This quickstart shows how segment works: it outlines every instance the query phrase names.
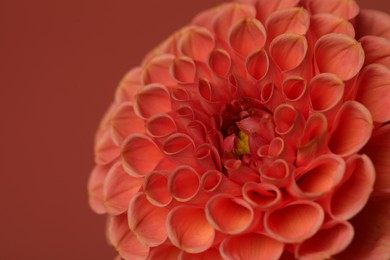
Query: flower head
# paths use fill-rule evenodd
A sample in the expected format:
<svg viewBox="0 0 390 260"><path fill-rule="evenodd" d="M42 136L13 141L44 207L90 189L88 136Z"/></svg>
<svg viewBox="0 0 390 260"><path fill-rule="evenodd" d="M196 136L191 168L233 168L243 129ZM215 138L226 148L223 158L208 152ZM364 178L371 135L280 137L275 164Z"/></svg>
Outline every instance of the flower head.
<svg viewBox="0 0 390 260"><path fill-rule="evenodd" d="M360 10L355 1L327 0L237 0L206 11L195 17L190 25L177 32L146 56L141 66L133 69L125 76L117 89L113 103L104 117L96 135L95 159L96 164L89 181L90 205L95 212L108 214L107 237L123 259L277 259L284 257L304 259L325 259L333 257L343 259L386 259L390 257L388 246L390 239L390 124L390 16L379 12Z"/></svg>

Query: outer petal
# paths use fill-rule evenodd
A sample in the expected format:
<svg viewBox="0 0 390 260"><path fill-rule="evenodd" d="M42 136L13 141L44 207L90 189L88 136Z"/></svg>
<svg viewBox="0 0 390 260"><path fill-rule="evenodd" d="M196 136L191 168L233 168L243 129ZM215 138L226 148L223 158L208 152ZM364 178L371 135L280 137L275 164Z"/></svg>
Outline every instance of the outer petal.
<svg viewBox="0 0 390 260"><path fill-rule="evenodd" d="M390 70L384 66L379 64L371 64L363 69L363 70L359 76L359 88L357 93L356 100L365 105L371 113L374 121L377 122L382 123L386 122L390 120L390 111L389 107L390 93Z"/></svg>
<svg viewBox="0 0 390 260"><path fill-rule="evenodd" d="M281 242L262 234L252 233L239 236L231 236L226 238L221 244L220 250L222 255L224 259L245 260L254 259L258 259L277 260L281 256L283 252L284 244Z"/></svg>
<svg viewBox="0 0 390 260"><path fill-rule="evenodd" d="M158 140L163 140L173 133L177 132L177 126L175 121L170 115L166 114L159 114L148 119L145 124L146 132L152 137Z"/></svg>
<svg viewBox="0 0 390 260"><path fill-rule="evenodd" d="M208 59L210 52L214 49L215 43L214 37L212 33L208 30L206 28L193 26L187 32L183 34L178 44L178 48L181 53L195 60L196 61L200 61L204 62Z"/></svg>
<svg viewBox="0 0 390 260"><path fill-rule="evenodd" d="M180 206L175 208L170 212L166 223L167 227L168 236L172 243L177 247L188 253L200 253L210 248L213 243L215 235L215 229L207 222L203 208L197 208L185 206Z"/></svg>
<svg viewBox="0 0 390 260"><path fill-rule="evenodd" d="M144 185L143 186L146 197L149 201L151 203L154 205L161 207L167 206L172 200L172 197L169 191L168 186L168 180L167 173L157 171L153 171L145 177Z"/></svg>
<svg viewBox="0 0 390 260"><path fill-rule="evenodd" d="M134 100L135 95L138 90L142 85L141 81L142 67L137 67L132 69L123 77L116 91L115 96L115 100L118 102L133 102Z"/></svg>
<svg viewBox="0 0 390 260"><path fill-rule="evenodd" d="M217 75L221 77L227 77L230 71L232 63L231 58L228 52L225 50L221 48L216 48L218 49L215 49L211 52L208 60L208 64L211 70Z"/></svg>
<svg viewBox="0 0 390 260"><path fill-rule="evenodd" d="M170 260L171 259L178 259L179 255L181 252L181 250L176 247L172 245L162 245L155 247L151 248L149 255L147 259L147 260L164 259Z"/></svg>
<svg viewBox="0 0 390 260"><path fill-rule="evenodd" d="M190 254L186 252L183 251L180 255L178 259L183 260L223 260L219 252L216 248L211 248L201 253L195 254Z"/></svg>
<svg viewBox="0 0 390 260"><path fill-rule="evenodd" d="M267 54L265 50L261 48L261 50L255 52L248 56L245 65L246 70L250 77L254 79L255 80L260 80L264 78L267 74L269 69L269 59Z"/></svg>
<svg viewBox="0 0 390 260"><path fill-rule="evenodd" d="M170 76L169 69L175 57L169 54L163 54L157 56L152 59L146 64L145 63L144 69L142 75L142 82L144 86L149 84L156 83L162 84L168 86L175 85L175 80Z"/></svg>
<svg viewBox="0 0 390 260"><path fill-rule="evenodd" d="M98 136L96 143L95 141L95 162L102 165L111 163L113 161L117 158L118 158L120 152L119 148L114 142L111 136L109 129L106 129L102 134L99 138Z"/></svg>
<svg viewBox="0 0 390 260"><path fill-rule="evenodd" d="M167 88L163 85L156 83L143 87L139 92L138 92L134 107L136 114L141 118L146 119L158 114L169 112L172 110L171 103L171 99L170 94Z"/></svg>
<svg viewBox="0 0 390 260"><path fill-rule="evenodd" d="M110 168L110 165L106 165L102 166L100 165L96 165L92 171L89 177L88 184L88 189L89 205L92 210L96 213L98 214L102 214L106 213L106 210L103 203L103 184L108 172Z"/></svg>
<svg viewBox="0 0 390 260"><path fill-rule="evenodd" d="M355 17L360 12L359 7L357 3L353 0L344 0L346 1L334 0L321 1L315 0L307 0L307 6L310 11L315 14L320 13L332 13L336 15L340 16L348 20L349 20Z"/></svg>
<svg viewBox="0 0 390 260"><path fill-rule="evenodd" d="M382 37L374 36L368 35L370 36L365 36L359 39L365 52L365 65L368 65L374 63L382 64L383 65L390 69L390 40Z"/></svg>
<svg viewBox="0 0 390 260"><path fill-rule="evenodd" d="M199 193L200 187L200 179L199 175L193 168L183 165L175 169L170 175L168 181L168 187L169 191L173 198L181 202L186 202L192 199Z"/></svg>
<svg viewBox="0 0 390 260"><path fill-rule="evenodd" d="M315 35L319 38L324 35L332 33L341 33L353 38L355 37L355 31L353 26L350 22L346 20L341 17L328 13L322 13L320 14L316 14L311 17L311 28Z"/></svg>
<svg viewBox="0 0 390 260"><path fill-rule="evenodd" d="M357 32L357 36L358 38L362 37L366 35L373 35L382 37L390 39L390 15L386 14L386 13L375 10L362 10L359 14L356 19L356 23L355 27Z"/></svg>
<svg viewBox="0 0 390 260"><path fill-rule="evenodd" d="M242 189L242 193L245 200L249 202L253 207L263 209L268 209L276 206L280 204L282 197L280 190L274 185L265 183L260 183L248 182L244 184Z"/></svg>
<svg viewBox="0 0 390 260"><path fill-rule="evenodd" d="M327 72L335 74L345 81L350 79L357 75L364 63L364 51L360 44L354 39L346 35L333 33L322 36L316 43L314 53L316 63L320 72L322 73ZM342 66L339 64L345 64Z"/></svg>

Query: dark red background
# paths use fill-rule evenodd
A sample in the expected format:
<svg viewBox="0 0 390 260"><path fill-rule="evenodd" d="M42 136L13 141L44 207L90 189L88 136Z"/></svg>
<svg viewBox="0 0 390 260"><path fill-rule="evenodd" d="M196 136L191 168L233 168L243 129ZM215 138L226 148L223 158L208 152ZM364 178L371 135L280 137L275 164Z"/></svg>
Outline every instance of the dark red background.
<svg viewBox="0 0 390 260"><path fill-rule="evenodd" d="M145 54L170 34L189 22L196 13L224 1L220 0L197 1L169 0L162 1L106 0L0 0L0 193L0 259L54 259L58 260L97 259L112 259L116 252L106 244L104 233L105 217L96 215L88 208L86 186L89 173L93 166L93 136L99 120L112 99L116 85L127 70L139 64ZM390 3L386 0L361 0L361 6L390 11Z"/></svg>

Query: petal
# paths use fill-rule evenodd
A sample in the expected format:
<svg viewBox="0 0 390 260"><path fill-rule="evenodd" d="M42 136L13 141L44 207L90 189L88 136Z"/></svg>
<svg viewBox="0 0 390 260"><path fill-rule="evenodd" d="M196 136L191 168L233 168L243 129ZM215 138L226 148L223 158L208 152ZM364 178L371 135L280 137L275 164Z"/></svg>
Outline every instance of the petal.
<svg viewBox="0 0 390 260"><path fill-rule="evenodd" d="M162 149L165 155L167 156L175 162L182 164L186 164L192 166L196 166L197 162L195 156L195 146L194 142L191 137L185 134L179 133L175 133L170 136L165 142Z"/></svg>
<svg viewBox="0 0 390 260"><path fill-rule="evenodd" d="M145 124L146 132L152 137L156 139L163 139L167 137L176 132L177 132L177 127L176 123L172 117L170 115L166 114L160 114L149 118L146 122Z"/></svg>
<svg viewBox="0 0 390 260"><path fill-rule="evenodd" d="M302 116L301 112L294 107L288 104L280 104L275 110L273 115L275 124L275 132L281 136L286 142L290 143L294 143L298 140L301 135L303 129L304 121L303 114Z"/></svg>
<svg viewBox="0 0 390 260"><path fill-rule="evenodd" d="M168 205L172 200L172 197L169 191L168 186L168 178L164 172L154 171L153 171L145 177L144 185L143 186L146 197L150 203L159 207L163 207Z"/></svg>
<svg viewBox="0 0 390 260"><path fill-rule="evenodd" d="M350 246L339 255L336 256L337 259L389 259L390 257L389 245L390 241L390 197L381 197L372 197L362 212L357 215L351 222L355 229L355 236Z"/></svg>
<svg viewBox="0 0 390 260"><path fill-rule="evenodd" d="M374 10L367 10L365 9L360 11L360 12L356 19L356 24L355 26L357 34L357 39L366 35L372 35L379 36L385 38L390 39L390 15L386 13L380 11Z"/></svg>
<svg viewBox="0 0 390 260"><path fill-rule="evenodd" d="M165 226L169 209L165 208L157 207L153 205L148 201L143 193L139 192L132 198L129 204L128 213L128 224L130 229L137 237L142 243L148 246L156 246L162 244L166 240L167 236L167 232Z"/></svg>
<svg viewBox="0 0 390 260"><path fill-rule="evenodd" d="M298 4L299 0L275 0L271 1L267 0L256 0L254 4L255 4L257 10L256 16L259 20L263 22L273 13L279 10L295 7ZM242 1L246 1L244 0L239 0Z"/></svg>
<svg viewBox="0 0 390 260"><path fill-rule="evenodd" d="M196 151L196 158L201 166L205 169L211 170L212 169L221 170L222 168L220 157L220 155L216 147L210 144L205 143L199 146Z"/></svg>
<svg viewBox="0 0 390 260"><path fill-rule="evenodd" d="M128 226L126 213L121 215L110 217L108 223L108 236L109 240L119 253L124 259L131 259L140 260L144 259L148 256L149 252L149 247L143 244L139 241L134 233L130 231Z"/></svg>
<svg viewBox="0 0 390 260"><path fill-rule="evenodd" d="M316 42L314 53L316 63L320 72L323 73L327 72L335 74L345 81L350 79L357 75L364 63L364 51L360 43L354 39L346 35L342 34L331 33L323 36ZM339 65L343 63L343 67Z"/></svg>
<svg viewBox="0 0 390 260"><path fill-rule="evenodd" d="M290 167L285 160L281 159L277 159L268 164L263 164L260 168L259 173L260 171L260 178L261 182L275 185L279 187L285 186L290 179L291 174L290 171L291 171Z"/></svg>
<svg viewBox="0 0 390 260"><path fill-rule="evenodd" d="M203 191L212 193L216 194L225 193L235 196L241 195L241 186L238 184L228 179L225 175L218 171L214 170L210 170L205 172L202 176L200 183L201 187Z"/></svg>
<svg viewBox="0 0 390 260"><path fill-rule="evenodd" d="M110 169L104 182L103 188L103 192L104 204L106 208L108 213L112 215L118 215L124 213L128 208L129 202L133 195L139 191L142 186L143 182L143 178L136 178L129 175L124 171L122 167L122 163L118 160Z"/></svg>
<svg viewBox="0 0 390 260"><path fill-rule="evenodd" d="M229 159L224 162L225 171L226 169L229 179L237 183L242 184L247 183L245 182L251 181L258 182L259 180L259 176L257 172L249 167L240 160L238 159Z"/></svg>
<svg viewBox="0 0 390 260"><path fill-rule="evenodd" d="M390 193L390 159L390 125L386 125L376 130L366 146L364 147L363 152L367 154L372 161L375 167L376 177L374 190L380 192Z"/></svg>
<svg viewBox="0 0 390 260"><path fill-rule="evenodd" d="M211 52L208 60L208 64L211 70L217 75L221 77L227 77L230 71L232 63L231 58L228 52L223 49L219 48L218 48L216 49L215 49Z"/></svg>
<svg viewBox="0 0 390 260"><path fill-rule="evenodd" d="M296 252L296 257L303 260L318 259L330 259L334 255L344 250L351 242L353 238L354 234L354 230L352 226L349 222L339 222L333 221L325 224L322 229L318 232L312 237L305 241L297 247Z"/></svg>
<svg viewBox="0 0 390 260"><path fill-rule="evenodd" d="M295 77L289 77L284 80L282 84L282 93L286 101L298 101L303 98L306 92L307 87L306 80L300 77L293 76Z"/></svg>
<svg viewBox="0 0 390 260"><path fill-rule="evenodd" d="M324 213L321 207L314 202L301 200L290 203L283 207L272 211L266 211L264 218L266 231L277 240L288 243L298 243L303 241L315 234L320 228L324 219Z"/></svg>
<svg viewBox="0 0 390 260"><path fill-rule="evenodd" d="M155 83L150 85L146 86L138 92L134 107L136 113L140 118L146 119L158 114L169 112L171 111L171 98L169 92L165 86L160 84Z"/></svg>
<svg viewBox="0 0 390 260"><path fill-rule="evenodd" d="M142 85L141 81L142 67L136 67L132 69L124 76L115 92L115 101L119 103L124 102L133 102L134 100L135 95L138 90Z"/></svg>
<svg viewBox="0 0 390 260"><path fill-rule="evenodd" d="M270 47L270 53L273 60L280 69L280 70L285 71L291 70L297 68L301 64L305 57L307 52L308 45L305 37L298 34L292 33L287 33L278 36L271 42Z"/></svg>
<svg viewBox="0 0 390 260"><path fill-rule="evenodd" d="M390 69L382 65L378 64L371 64L364 68L359 77L358 85L359 87L357 95L356 100L363 104L371 113L374 121L377 122L382 123L386 122L390 120L390 109L383 109L388 107L390 96Z"/></svg>
<svg viewBox="0 0 390 260"><path fill-rule="evenodd" d="M181 252L181 250L174 246L170 245L159 245L161 246L153 247L151 249L149 255L147 259L147 260L164 259L178 259L179 255Z"/></svg>
<svg viewBox="0 0 390 260"><path fill-rule="evenodd" d="M142 75L142 81L143 85L148 85L153 83L157 83L168 86L175 85L175 81L171 76L169 69L175 58L173 55L167 54L163 54L155 57L146 64L145 63L144 69Z"/></svg>
<svg viewBox="0 0 390 260"><path fill-rule="evenodd" d="M123 141L126 138L130 135L134 133L144 133L144 121L135 114L133 106L130 102L124 102L114 111L110 121L110 132L113 140L115 144L120 145Z"/></svg>
<svg viewBox="0 0 390 260"><path fill-rule="evenodd" d="M247 57L251 53L264 47L266 40L266 32L264 27L261 22L254 18L246 18L241 20L232 27L230 32L228 41L232 49L242 56Z"/></svg>
<svg viewBox="0 0 390 260"><path fill-rule="evenodd" d="M254 212L251 206L245 201L241 199L233 197L229 195L225 194L219 194L210 199L206 205L206 215L209 222L215 228L220 231L224 233L231 234L238 234L243 232L248 229L251 225L254 219Z"/></svg>
<svg viewBox="0 0 390 260"><path fill-rule="evenodd" d="M266 22L266 26L268 34L269 39L273 39L281 34L288 33L294 33L302 35L306 34L309 28L310 20L310 16L308 12L304 8L300 7L284 9L275 12L270 15Z"/></svg>
<svg viewBox="0 0 390 260"><path fill-rule="evenodd" d="M262 183L248 182L244 184L242 190L242 194L245 200L250 203L253 207L258 208L262 210L277 206L281 202L282 196L280 191L274 184Z"/></svg>
<svg viewBox="0 0 390 260"><path fill-rule="evenodd" d="M183 251L181 254L179 259L182 260L222 260L222 258L219 252L216 248L211 248L201 253L195 254L191 254Z"/></svg>
<svg viewBox="0 0 390 260"><path fill-rule="evenodd" d="M353 25L347 20L346 20L341 17L328 13L322 13L311 16L311 22L310 27L318 39L319 38L327 34L334 33L344 34L350 37L355 38L355 31Z"/></svg>
<svg viewBox="0 0 390 260"><path fill-rule="evenodd" d="M359 39L360 44L361 43L363 48L365 52L365 65L368 65L374 63L381 64L385 66L390 69L390 40L382 37L374 36L368 35L370 36L365 36Z"/></svg>
<svg viewBox="0 0 390 260"><path fill-rule="evenodd" d="M178 44L178 48L182 54L191 58L195 60L195 61L199 61L206 62L208 58L210 53L215 47L215 42L213 34L205 28L195 26L190 28L187 32L183 34Z"/></svg>
<svg viewBox="0 0 390 260"><path fill-rule="evenodd" d="M102 214L106 213L106 210L103 203L103 184L108 172L110 168L110 165L96 165L93 169L89 177L87 187L88 185L88 191L89 205L90 207L94 212L98 214Z"/></svg>
<svg viewBox="0 0 390 260"><path fill-rule="evenodd" d="M260 259L275 260L279 259L283 252L284 244L274 239L262 234L250 233L239 236L229 236L222 242L220 250L223 258L226 259L244 260L249 259Z"/></svg>
<svg viewBox="0 0 390 260"><path fill-rule="evenodd" d="M334 0L323 1L313 0L308 0L306 5L309 10L310 11L315 14L320 13L332 13L332 14L340 16L347 20L349 20L353 18L358 15L360 9L357 3L353 0L344 0L346 1Z"/></svg>
<svg viewBox="0 0 390 260"><path fill-rule="evenodd" d="M186 202L194 198L198 193L200 189L200 179L199 175L193 168L186 166L179 166L170 174L168 182L168 187L170 194L171 192L172 197L181 202Z"/></svg>
<svg viewBox="0 0 390 260"><path fill-rule="evenodd" d="M355 101L346 101L337 113L333 127L330 134L329 149L334 153L341 156L347 156L357 152L365 145L370 138L372 132L373 126L372 118L370 112L361 104Z"/></svg>
<svg viewBox="0 0 390 260"><path fill-rule="evenodd" d="M267 75L269 67L269 59L267 54L265 50L261 48L261 50L255 52L248 56L245 65L246 70L249 76L255 80L260 80L264 78Z"/></svg>
<svg viewBox="0 0 390 260"><path fill-rule="evenodd" d="M177 247L188 253L200 253L210 248L213 243L215 235L215 229L207 222L203 208L197 208L185 206L179 206L170 211L166 224L167 228L168 236L171 242Z"/></svg>
<svg viewBox="0 0 390 260"><path fill-rule="evenodd" d="M172 77L177 83L182 84L190 84L195 82L196 70L196 66L194 60L186 56L183 56L176 58L172 64L171 63L170 72Z"/></svg>
<svg viewBox="0 0 390 260"><path fill-rule="evenodd" d="M135 177L139 177L144 176L153 170L154 170L163 157L163 155L153 140L145 135L138 134L134 134L125 140L122 147L121 151L123 167L127 173Z"/></svg>
<svg viewBox="0 0 390 260"><path fill-rule="evenodd" d="M347 162L347 167L344 180L339 188L335 191L330 200L329 210L332 218L346 220L351 218L363 209L369 198L373 189L375 178L375 169L370 159L365 155L356 155L349 158Z"/></svg>
<svg viewBox="0 0 390 260"><path fill-rule="evenodd" d="M110 134L109 128L102 133L102 135L97 138L94 149L95 151L95 162L98 164L102 165L110 163L116 159L119 155L120 151L119 147L115 144Z"/></svg>

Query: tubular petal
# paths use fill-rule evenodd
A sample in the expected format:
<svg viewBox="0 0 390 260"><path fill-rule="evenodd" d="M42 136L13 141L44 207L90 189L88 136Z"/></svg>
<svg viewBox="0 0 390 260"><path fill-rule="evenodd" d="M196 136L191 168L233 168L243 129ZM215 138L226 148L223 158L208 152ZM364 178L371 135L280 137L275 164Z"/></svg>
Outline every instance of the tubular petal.
<svg viewBox="0 0 390 260"><path fill-rule="evenodd" d="M390 15L381 11L364 9L359 12L359 14L356 18L356 24L355 28L357 33L357 38L367 35L373 35L385 38L390 39Z"/></svg>
<svg viewBox="0 0 390 260"><path fill-rule="evenodd" d="M206 192L218 194L219 193L224 193L229 194L234 196L238 196L241 195L241 186L238 184L228 179L225 175L218 171L214 170L210 170L205 172L202 176L200 183L202 189Z"/></svg>
<svg viewBox="0 0 390 260"><path fill-rule="evenodd" d="M207 169L212 170L210 169L222 170L222 167L219 153L215 146L206 143L199 146L196 151L196 158L201 166L205 169Z"/></svg>
<svg viewBox="0 0 390 260"><path fill-rule="evenodd" d="M273 115L275 124L275 132L280 135L281 135L284 140L289 143L292 142L292 143L296 142L299 138L303 129L304 119L300 111L299 111L294 107L288 104L280 104L275 110Z"/></svg>
<svg viewBox="0 0 390 260"><path fill-rule="evenodd" d="M137 239L136 235L129 230L127 222L127 214L123 214L118 216L111 216L108 220L107 233L108 231L108 238L111 243L116 249L119 253L124 259L128 259L143 260L148 256L149 252L149 247L143 244Z"/></svg>
<svg viewBox="0 0 390 260"><path fill-rule="evenodd" d="M144 176L150 172L156 167L163 157L163 155L153 140L145 135L137 134L133 134L126 139L123 143L121 150L122 161L124 170L129 174L136 177Z"/></svg>
<svg viewBox="0 0 390 260"><path fill-rule="evenodd" d="M244 235L228 237L222 242L220 248L221 254L224 259L245 260L260 259L275 260L279 259L283 252L284 244L274 239L262 234L252 233L244 234Z"/></svg>
<svg viewBox="0 0 390 260"><path fill-rule="evenodd" d="M147 119L155 115L163 113L170 112L171 110L171 99L170 94L166 87L160 84L154 83L146 86L138 92L136 100L134 106L135 111L138 116L144 119Z"/></svg>
<svg viewBox="0 0 390 260"><path fill-rule="evenodd" d="M374 63L381 64L385 66L390 69L390 40L382 37L368 35L359 39L359 41L362 45L363 48L365 52L365 65L368 65Z"/></svg>
<svg viewBox="0 0 390 260"><path fill-rule="evenodd" d="M183 164L187 164L191 166L198 165L195 156L195 146L194 142L191 137L185 134L179 133L174 133L167 139L163 145L162 149L165 155L166 155L174 161Z"/></svg>
<svg viewBox="0 0 390 260"><path fill-rule="evenodd" d="M215 49L211 52L209 57L208 64L211 70L217 75L221 77L227 77L230 71L232 63L231 58L228 52L223 49L219 48Z"/></svg>
<svg viewBox="0 0 390 260"><path fill-rule="evenodd" d="M263 183L267 183L275 185L279 187L285 186L290 180L291 175L290 172L290 167L285 160L281 159L277 159L273 161L272 162L272 163L262 165L259 171L260 173L260 179Z"/></svg>
<svg viewBox="0 0 390 260"><path fill-rule="evenodd" d="M210 248L213 243L215 235L215 229L207 222L203 208L197 208L185 206L178 206L170 211L166 224L167 228L168 236L171 242L177 247L188 253L200 253L205 251Z"/></svg>
<svg viewBox="0 0 390 260"><path fill-rule="evenodd" d="M108 173L103 186L103 191L104 205L108 213L114 215L118 215L123 213L127 210L129 202L133 195L139 191L142 186L143 178L136 178L129 175L123 170L122 165L120 161L117 161L111 168Z"/></svg>
<svg viewBox="0 0 390 260"><path fill-rule="evenodd" d="M318 259L330 259L334 255L344 250L351 242L353 238L354 234L354 230L352 226L349 222L340 222L332 221L327 223L326 223L322 229L312 237L305 241L297 247L296 251L296 255L297 259L307 260Z"/></svg>
<svg viewBox="0 0 390 260"><path fill-rule="evenodd" d="M169 191L168 186L168 179L166 175L168 175L163 173L164 172L155 171L147 175L145 178L143 185L144 192L146 196L150 203L159 207L163 207L168 205L172 200L172 197Z"/></svg>
<svg viewBox="0 0 390 260"><path fill-rule="evenodd" d="M259 180L259 176L257 172L246 165L240 160L238 159L229 159L224 162L224 166L227 172L229 179L237 183L242 184L247 183L245 182L251 181L258 182Z"/></svg>
<svg viewBox="0 0 390 260"><path fill-rule="evenodd" d="M390 167L390 125L385 125L375 131L372 137L362 151L367 154L372 161L375 167L376 177L374 188L374 190L379 192L390 193L390 173L389 175Z"/></svg>
<svg viewBox="0 0 390 260"><path fill-rule="evenodd" d="M355 31L353 26L350 22L346 20L341 17L331 14L327 13L322 13L311 16L311 22L310 26L317 38L319 38L324 35L332 33L341 33L353 38L355 37Z"/></svg>
<svg viewBox="0 0 390 260"><path fill-rule="evenodd" d="M354 155L348 159L347 163L346 176L331 198L329 207L330 213L336 219L348 220L362 210L369 198L373 189L375 178L375 169L370 159L365 155Z"/></svg>
<svg viewBox="0 0 390 260"><path fill-rule="evenodd" d="M209 56L210 52L214 49L215 45L214 36L210 31L205 28L195 26L191 28L183 35L178 44L178 48L182 54L191 58L197 61L206 62Z"/></svg>
<svg viewBox="0 0 390 260"><path fill-rule="evenodd" d="M270 45L270 54L273 60L282 71L286 71L294 69L298 67L303 61L307 53L308 45L305 37L295 33L287 33L278 36L274 39L272 41Z"/></svg>
<svg viewBox="0 0 390 260"><path fill-rule="evenodd" d="M267 54L265 50L261 48L261 50L255 52L248 56L245 66L246 70L250 77L251 77L255 80L260 80L264 78L267 75L269 67L269 59Z"/></svg>
<svg viewBox="0 0 390 260"><path fill-rule="evenodd" d="M310 11L314 14L321 13L332 13L339 16L343 17L344 19L349 20L357 16L360 10L360 9L357 3L353 0L346 0L342 1L338 0L329 0L325 1L311 0L307 0L307 4L306 4L309 10Z"/></svg>
<svg viewBox="0 0 390 260"><path fill-rule="evenodd" d="M193 60L190 58L185 56L181 56L181 57L175 59L170 68L170 72L172 76L172 77L177 83L182 84L189 84L194 83L196 74L197 73L196 69L197 69L195 64Z"/></svg>
<svg viewBox="0 0 390 260"><path fill-rule="evenodd" d="M364 51L360 43L359 43L354 39L348 36L341 34L332 33L323 36L316 42L315 46L314 55L316 63L320 72L323 73L327 72L335 74L345 81L350 79L357 75L364 63ZM345 64L342 66L339 64Z"/></svg>
<svg viewBox="0 0 390 260"><path fill-rule="evenodd" d="M286 100L291 102L294 101L300 101L304 96L306 92L307 87L306 80L300 77L288 77L283 81L282 86L282 91L283 95ZM297 104L298 107L301 104Z"/></svg>
<svg viewBox="0 0 390 260"><path fill-rule="evenodd" d="M115 101L119 103L120 102L133 102L134 100L135 95L138 90L142 86L141 79L142 71L142 67L136 67L132 69L124 76L116 90L115 95Z"/></svg>
<svg viewBox="0 0 390 260"><path fill-rule="evenodd" d="M268 36L271 40L281 34L288 33L294 33L302 35L306 34L309 28L310 21L310 17L308 13L304 8L300 7L294 7L296 8L283 9L275 12L271 14L268 18L266 22L266 26L268 34Z"/></svg>
<svg viewBox="0 0 390 260"><path fill-rule="evenodd" d="M262 209L268 209L276 206L281 202L282 196L280 191L275 185L266 183L262 183L246 182L242 188L242 192L244 199L250 203L254 207Z"/></svg>
<svg viewBox="0 0 390 260"><path fill-rule="evenodd" d="M129 204L128 213L128 225L130 229L137 237L139 241L146 245L150 247L160 245L166 240L167 236L167 232L165 226L166 219L170 209L165 208L157 207L153 205L148 201L143 193L140 192L134 195Z"/></svg>
<svg viewBox="0 0 390 260"><path fill-rule="evenodd" d="M124 102L114 111L110 121L110 132L113 140L116 145L120 146L124 139L128 137L130 134L137 133L144 133L144 121L135 114L133 106L130 102Z"/></svg>
<svg viewBox="0 0 390 260"><path fill-rule="evenodd" d="M364 68L359 77L359 81L358 85L359 87L357 95L356 100L363 104L371 113L372 117L375 122L384 123L390 120L390 109L384 109L388 106L390 98L390 69L389 69L383 65L377 64L371 64Z"/></svg>
<svg viewBox="0 0 390 260"><path fill-rule="evenodd" d="M373 127L372 117L369 111L361 104L355 101L346 101L338 112L335 118L335 123L331 132L328 146L331 151L336 154L345 157L359 151L367 142L370 139Z"/></svg>
<svg viewBox="0 0 390 260"><path fill-rule="evenodd" d="M229 36L229 43L233 50L234 50L242 56L247 57L251 53L264 47L266 40L266 32L264 26L257 19L253 18L245 18L234 25L231 29Z"/></svg>
<svg viewBox="0 0 390 260"><path fill-rule="evenodd" d="M245 201L241 199L233 197L230 195L224 194L220 194L215 196L208 201L206 205L206 215L209 222L216 229L224 233L231 234L238 234L243 232L248 229L251 225L254 219L254 212L251 206Z"/></svg>
<svg viewBox="0 0 390 260"><path fill-rule="evenodd" d="M339 104L342 99L344 92L344 83L337 75L329 73L323 73L317 75L310 81L309 86L309 91L310 103L313 110L319 112L324 112L328 111L333 108L338 104Z"/></svg>
<svg viewBox="0 0 390 260"><path fill-rule="evenodd" d="M160 114L149 118L146 122L145 124L146 132L152 137L158 139L165 138L172 134L176 132L177 130L176 122L174 120L170 115L166 114Z"/></svg>
<svg viewBox="0 0 390 260"><path fill-rule="evenodd" d="M171 76L169 69L175 58L175 56L168 54L161 54L163 55L156 56L145 65L142 75L142 81L143 85L148 85L153 83L157 83L168 86L175 85L175 81Z"/></svg>
<svg viewBox="0 0 390 260"><path fill-rule="evenodd" d="M93 169L89 177L87 186L88 188L89 207L96 213L98 214L102 214L106 213L106 210L103 203L103 184L108 172L110 168L110 165L96 165Z"/></svg>
<svg viewBox="0 0 390 260"><path fill-rule="evenodd" d="M148 256L147 260L164 259L170 260L170 259L174 260L175 259L179 259L179 255L181 252L181 250L176 247L172 245L162 245L155 247L151 248L150 252Z"/></svg>
<svg viewBox="0 0 390 260"><path fill-rule="evenodd" d="M178 259L183 260L223 260L218 250L214 248L211 248L201 253L195 254L191 254L183 251L180 255Z"/></svg>
<svg viewBox="0 0 390 260"><path fill-rule="evenodd" d="M195 197L198 193L200 188L200 179L199 175L193 168L186 166L179 166L170 174L168 182L168 187L169 191L173 197L177 200L181 202L186 202L190 200Z"/></svg>
<svg viewBox="0 0 390 260"><path fill-rule="evenodd" d="M273 237L278 240L287 243L298 243L303 241L315 234L320 228L324 219L324 213L321 207L313 201L295 201L273 211L266 211L264 218L266 231Z"/></svg>

